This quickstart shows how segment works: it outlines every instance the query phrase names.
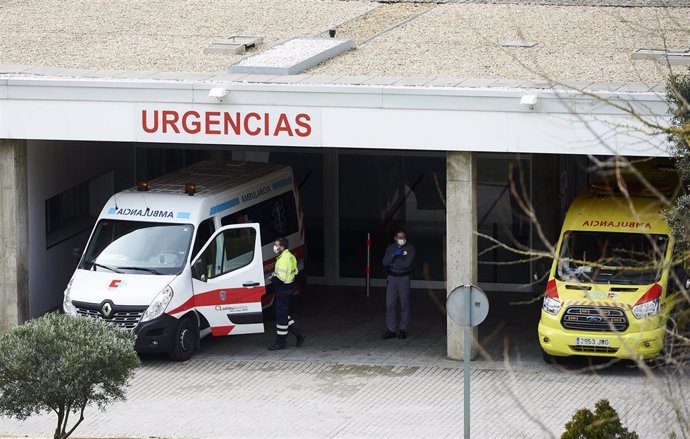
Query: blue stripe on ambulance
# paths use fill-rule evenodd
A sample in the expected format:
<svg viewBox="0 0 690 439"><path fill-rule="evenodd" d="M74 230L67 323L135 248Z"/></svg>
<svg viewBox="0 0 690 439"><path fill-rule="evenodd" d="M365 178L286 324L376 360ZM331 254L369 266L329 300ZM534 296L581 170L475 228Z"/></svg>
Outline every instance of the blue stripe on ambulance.
<svg viewBox="0 0 690 439"><path fill-rule="evenodd" d="M240 204L239 198L233 199L213 207L210 210L210 215L214 215L220 212L231 208L236 206ZM271 184L272 190L276 190L282 188L291 184L293 180L292 181L292 176L278 181Z"/></svg>
<svg viewBox="0 0 690 439"><path fill-rule="evenodd" d="M220 212L231 208L236 206L240 204L240 202L239 198L234 198L234 199L227 201L216 206L211 207L210 211L210 215L214 215Z"/></svg>
<svg viewBox="0 0 690 439"><path fill-rule="evenodd" d="M178 212L177 214L177 218L180 219L189 219L190 217L190 212Z"/></svg>
<svg viewBox="0 0 690 439"><path fill-rule="evenodd" d="M275 190L279 189L291 184L292 183L292 179L293 178L289 177L282 180L272 183L272 189Z"/></svg>

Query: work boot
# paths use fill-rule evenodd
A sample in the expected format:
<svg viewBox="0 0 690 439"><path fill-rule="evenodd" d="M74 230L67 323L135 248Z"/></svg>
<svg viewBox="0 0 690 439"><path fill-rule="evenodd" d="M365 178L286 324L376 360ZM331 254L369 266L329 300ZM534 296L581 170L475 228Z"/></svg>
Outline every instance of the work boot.
<svg viewBox="0 0 690 439"><path fill-rule="evenodd" d="M398 339L406 339L407 337L407 335L405 331L401 330L397 333Z"/></svg>
<svg viewBox="0 0 690 439"><path fill-rule="evenodd" d="M282 350L286 349L286 346L278 343L274 343L274 344L268 347L268 349L269 351Z"/></svg>
<svg viewBox="0 0 690 439"><path fill-rule="evenodd" d="M395 333L391 331L387 330L382 336L382 340L383 338L384 340L396 337L396 333Z"/></svg>
<svg viewBox="0 0 690 439"><path fill-rule="evenodd" d="M297 347L301 347L303 345L305 338L305 336L303 335L299 335L298 337L297 335L296 345Z"/></svg>

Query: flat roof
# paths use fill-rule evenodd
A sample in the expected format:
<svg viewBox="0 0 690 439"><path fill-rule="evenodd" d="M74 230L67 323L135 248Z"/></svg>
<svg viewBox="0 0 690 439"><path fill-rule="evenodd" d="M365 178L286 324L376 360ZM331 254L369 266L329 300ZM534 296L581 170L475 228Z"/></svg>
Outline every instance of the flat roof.
<svg viewBox="0 0 690 439"><path fill-rule="evenodd" d="M690 4L685 0L663 1L669 7L648 7L660 3L653 0L589 0L597 6L567 6L568 0L540 0L541 5L501 2L391 3L327 0L232 0L203 2L190 6L187 2L162 0L102 2L96 8L90 0L17 0L0 4L0 64L28 66L21 74L88 77L98 71L99 77L178 79L184 71L185 79L200 80L227 75L227 66L248 55L205 54L203 50L217 38L235 35L262 36L265 42L258 51L292 37L326 36L328 29L336 29L337 37L353 39L358 48L304 72L312 79L322 77L327 83L341 77L340 83L399 83L404 77L409 85L433 80L456 84L469 80L491 83L502 81L583 81L587 83L663 83L668 71L655 61L630 59L634 49L690 47L690 38L684 24L690 22ZM518 39L537 43L532 48L505 47L501 44ZM261 83L275 78L253 78Z"/></svg>

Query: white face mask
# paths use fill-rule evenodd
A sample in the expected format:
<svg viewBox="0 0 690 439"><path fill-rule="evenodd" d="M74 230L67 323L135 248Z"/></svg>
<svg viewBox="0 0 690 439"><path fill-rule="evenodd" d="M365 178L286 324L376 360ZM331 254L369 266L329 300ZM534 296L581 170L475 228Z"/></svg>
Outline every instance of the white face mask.
<svg viewBox="0 0 690 439"><path fill-rule="evenodd" d="M397 242L398 245L402 247L403 246L406 244L406 240L404 239L398 239Z"/></svg>
<svg viewBox="0 0 690 439"><path fill-rule="evenodd" d="M274 253L277 254L281 251L280 250L278 246L276 245L274 245L273 248Z"/></svg>

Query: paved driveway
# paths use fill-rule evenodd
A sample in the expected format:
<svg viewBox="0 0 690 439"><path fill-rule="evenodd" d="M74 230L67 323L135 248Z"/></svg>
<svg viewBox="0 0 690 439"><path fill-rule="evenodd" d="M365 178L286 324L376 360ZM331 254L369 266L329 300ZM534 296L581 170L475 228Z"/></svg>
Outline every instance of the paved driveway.
<svg viewBox="0 0 690 439"><path fill-rule="evenodd" d="M82 437L140 437L225 438L252 437L348 438L361 437L400 438L460 437L462 433L462 369L426 366L365 365L318 363L310 361L249 361L196 359L183 364L149 360L138 371L128 393L128 401L112 405L105 414L91 409L77 432ZM472 375L472 431L475 438L528 438L557 437L576 409L594 404L599 398L608 398L621 415L625 425L639 433L641 438L667 438L670 429L680 430L672 415L671 405L660 391L635 369L617 368L594 374L566 372L555 369L548 371L482 369L474 368ZM48 435L53 427L53 417L39 416L22 423L0 417L0 433L8 435ZM690 387L690 381L684 379L672 385L675 396Z"/></svg>
<svg viewBox="0 0 690 439"><path fill-rule="evenodd" d="M461 437L463 408L462 363L445 358L445 319L427 293L416 294L410 337L406 340L381 340L383 307L379 291L366 300L356 291L335 291L332 296L314 298L298 312L307 337L304 347L275 352L265 350L273 337L270 330L266 334L203 340L201 352L187 363L173 363L159 357L146 357L130 386L127 401L114 404L104 413L90 409L76 436L87 437L171 437L190 438L285 437L318 438L391 437L400 438ZM626 363L599 370L580 370L587 362L575 362L564 368L543 364L532 327L538 315L538 305L508 305L519 298L493 298L492 313L479 334L493 360L484 358L472 363L472 430L474 438L544 438L560 436L567 421L579 407L591 407L601 398L608 398L627 426L639 433L641 438L667 438L672 429L684 438L672 408L674 401L687 420L689 403L678 399L690 389L687 373L669 378L667 369L657 370L653 379ZM38 416L22 422L0 417L0 435L50 436L54 420L50 416Z"/></svg>

